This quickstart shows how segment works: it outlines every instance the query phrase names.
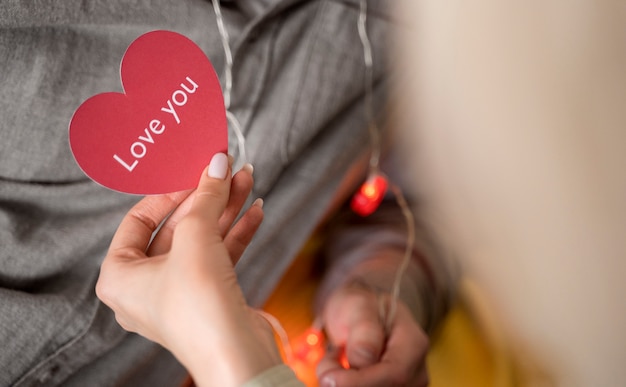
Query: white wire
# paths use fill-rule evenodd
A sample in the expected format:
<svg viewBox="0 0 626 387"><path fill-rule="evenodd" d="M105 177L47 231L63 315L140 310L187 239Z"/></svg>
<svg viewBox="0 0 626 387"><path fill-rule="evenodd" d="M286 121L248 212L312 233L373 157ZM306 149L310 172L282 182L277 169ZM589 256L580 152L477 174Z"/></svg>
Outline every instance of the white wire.
<svg viewBox="0 0 626 387"><path fill-rule="evenodd" d="M293 350L289 341L288 335L284 328L275 316L263 310L259 309L255 309L255 312L264 318L270 325L281 342L283 347L283 350L286 362L289 363L293 361L294 357Z"/></svg>
<svg viewBox="0 0 626 387"><path fill-rule="evenodd" d="M237 138L240 156L242 163L246 163L248 160L246 152L245 137L243 134L240 123L234 114L229 110L227 110L226 113L227 118L232 125Z"/></svg>
<svg viewBox="0 0 626 387"><path fill-rule="evenodd" d="M212 0L218 28L225 56L225 68L224 66L225 84L223 93L227 119L231 123L237 139L239 152L242 164L248 162L246 150L246 141L240 124L237 118L230 110L232 88L233 82L232 75L233 59L229 41L229 37L228 32L225 26L221 11L220 0Z"/></svg>
<svg viewBox="0 0 626 387"><path fill-rule="evenodd" d="M373 59L371 46L366 29L367 15L367 0L361 0L360 5L360 11L357 26L360 39L363 47L363 51L365 68L365 111L372 148L370 159L370 168L375 172L379 170L380 150L380 132L374 119L373 110Z"/></svg>
<svg viewBox="0 0 626 387"><path fill-rule="evenodd" d="M373 58L371 44L368 37L366 28L367 16L367 0L360 0L360 11L357 26L359 35L363 48L365 71L365 111L372 150L370 158L370 173L379 173L379 166L381 149L380 132L376 124L373 113ZM393 193L407 223L407 242L404 256L398 268L392 285L390 305L386 315L382 317L388 333L395 317L402 278L409 264L415 242L415 229L413 215L399 187L390 182L390 188ZM233 59L229 41L229 36L224 24L219 0L213 0L214 9L225 56L225 87L223 92L227 118L232 125L237 138L240 155L243 162L247 162L245 139L241 126L235 115L230 110L231 96L233 80L232 75ZM276 330L289 359L292 354L287 335L277 319L266 312L260 312Z"/></svg>
<svg viewBox="0 0 626 387"><path fill-rule="evenodd" d="M229 42L229 37L228 32L225 27L221 11L220 0L214 0L213 3L214 10L216 17L217 25L221 40L225 56L225 67L224 71L225 75L225 87L223 92L226 111L230 108L230 96L232 88L232 70L233 60Z"/></svg>
<svg viewBox="0 0 626 387"><path fill-rule="evenodd" d="M373 111L373 62L371 45L368 36L366 27L367 15L367 0L360 0L360 12L358 20L358 30L363 49L365 68L365 105L366 117L371 141L372 153L370 157L370 174L383 174L379 169L379 164L381 149L380 136L380 132L375 122ZM385 316L380 316L385 325L387 333L389 333L396 313L402 278L407 269L410 262L415 242L415 227L413 215L399 186L393 184L387 176L384 177L389 181L390 189L394 195L404 217L407 225L407 242L405 248L404 255L397 269L391 291L390 305L388 310L382 310L381 313L385 313Z"/></svg>
<svg viewBox="0 0 626 387"><path fill-rule="evenodd" d="M384 322L388 333L390 331L397 308L397 301L399 297L402 278L407 269L412 257L415 243L415 226L413 214L401 190L397 185L390 183L390 188L394 194L407 224L407 241L403 257L400 264L397 268L391 292L391 297L389 310Z"/></svg>

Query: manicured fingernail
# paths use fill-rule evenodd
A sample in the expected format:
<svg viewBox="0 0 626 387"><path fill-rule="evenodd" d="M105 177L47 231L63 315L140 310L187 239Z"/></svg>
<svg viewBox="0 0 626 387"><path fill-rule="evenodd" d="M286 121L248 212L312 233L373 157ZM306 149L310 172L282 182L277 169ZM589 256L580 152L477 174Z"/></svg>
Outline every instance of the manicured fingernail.
<svg viewBox="0 0 626 387"><path fill-rule="evenodd" d="M264 202L262 198L258 198L253 202L252 206L256 206L260 208L263 208Z"/></svg>
<svg viewBox="0 0 626 387"><path fill-rule="evenodd" d="M212 158L208 168L208 176L214 178L223 180L226 176L228 168L229 163L227 154L222 153L216 153Z"/></svg>
<svg viewBox="0 0 626 387"><path fill-rule="evenodd" d="M329 376L324 376L320 382L320 386L323 387L335 387L336 385L335 379Z"/></svg>
<svg viewBox="0 0 626 387"><path fill-rule="evenodd" d="M242 167L242 169L246 171L250 174L252 175L254 170L254 169L253 165L249 163L245 163Z"/></svg>

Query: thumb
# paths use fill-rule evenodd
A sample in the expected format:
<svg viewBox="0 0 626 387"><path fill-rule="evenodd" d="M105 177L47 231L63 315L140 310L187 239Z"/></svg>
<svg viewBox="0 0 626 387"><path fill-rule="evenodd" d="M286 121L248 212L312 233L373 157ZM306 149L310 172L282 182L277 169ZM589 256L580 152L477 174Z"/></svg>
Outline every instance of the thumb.
<svg viewBox="0 0 626 387"><path fill-rule="evenodd" d="M186 249L195 248L199 251L192 256L202 256L202 250L212 245L223 242L219 226L219 220L226 207L229 197L231 176L230 172L231 162L228 156L223 153L217 153L213 157L209 165L205 170L201 177L190 208L188 212L176 227L173 242L173 247L179 247L186 246Z"/></svg>
<svg viewBox="0 0 626 387"><path fill-rule="evenodd" d="M216 153L212 158L209 165L205 170L200 179L190 211L187 216L198 216L205 219L212 224L216 224L224 211L228 202L230 192L231 168L231 160L225 153Z"/></svg>
<svg viewBox="0 0 626 387"><path fill-rule="evenodd" d="M380 317L377 295L370 291L353 287L346 287L335 292L328 301L324 312L325 326L329 338L334 345L345 347L345 356L351 368L359 369L376 363L384 350L386 333Z"/></svg>
<svg viewBox="0 0 626 387"><path fill-rule="evenodd" d="M374 308L362 311L363 318L354 322L348 335L345 348L347 360L351 367L360 368L372 365L378 361L383 351L385 342L385 331L377 312Z"/></svg>

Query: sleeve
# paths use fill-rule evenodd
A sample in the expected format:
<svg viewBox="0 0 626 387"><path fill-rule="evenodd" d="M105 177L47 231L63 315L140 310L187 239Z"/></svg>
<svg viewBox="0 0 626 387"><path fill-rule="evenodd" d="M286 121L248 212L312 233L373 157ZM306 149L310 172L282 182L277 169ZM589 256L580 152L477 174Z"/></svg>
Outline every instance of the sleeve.
<svg viewBox="0 0 626 387"><path fill-rule="evenodd" d="M304 385L296 376L292 369L285 364L281 364L273 367L265 371L244 383L241 387L302 387Z"/></svg>
<svg viewBox="0 0 626 387"><path fill-rule="evenodd" d="M396 274L407 249L409 227L395 196L389 191L380 206L373 214L365 217L354 214L346 204L326 226L323 253L326 272L319 289L316 301L316 311L319 315L324 302L335 288L355 282L373 288L377 291L387 292L391 291ZM400 188L410 207L415 225L415 241L411 254L411 259L402 277L399 296L407 305L420 325L429 333L436 327L446 312L454 297L456 279L458 271L452 258L440 245L423 217L420 205L411 189L413 183L398 173L398 161L388 156L382 168L387 170L390 182Z"/></svg>

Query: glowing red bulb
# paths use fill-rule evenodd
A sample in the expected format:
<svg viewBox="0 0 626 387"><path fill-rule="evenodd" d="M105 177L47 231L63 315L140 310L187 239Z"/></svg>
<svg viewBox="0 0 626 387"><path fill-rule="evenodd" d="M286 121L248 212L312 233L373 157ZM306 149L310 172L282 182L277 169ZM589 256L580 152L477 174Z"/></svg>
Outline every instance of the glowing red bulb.
<svg viewBox="0 0 626 387"><path fill-rule="evenodd" d="M353 197L351 203L351 207L354 212L362 216L367 216L374 212L378 207L383 199L387 190L388 183L385 177L379 174L374 174L367 179Z"/></svg>
<svg viewBox="0 0 626 387"><path fill-rule="evenodd" d="M295 357L301 360L313 361L320 360L318 359L323 353L323 334L320 330L310 327L296 342L294 348L294 353Z"/></svg>
<svg viewBox="0 0 626 387"><path fill-rule="evenodd" d="M320 341L319 333L318 332L312 333L314 332L310 333L306 336L306 341L310 346L314 346L318 344Z"/></svg>

